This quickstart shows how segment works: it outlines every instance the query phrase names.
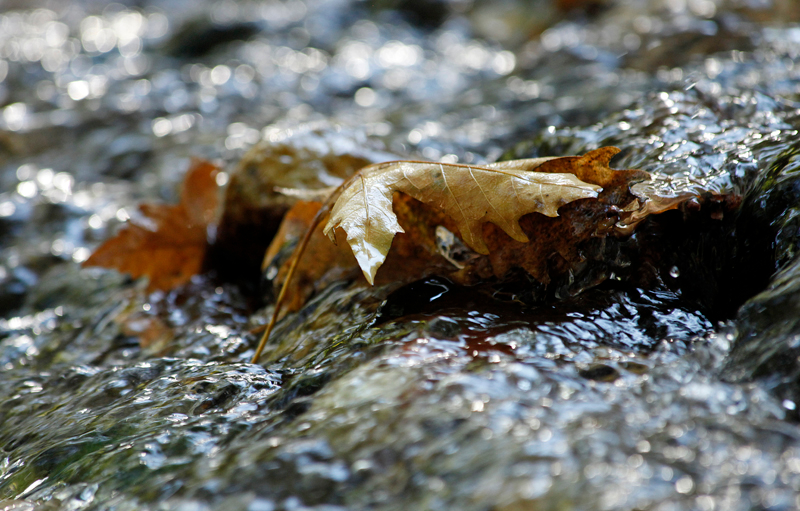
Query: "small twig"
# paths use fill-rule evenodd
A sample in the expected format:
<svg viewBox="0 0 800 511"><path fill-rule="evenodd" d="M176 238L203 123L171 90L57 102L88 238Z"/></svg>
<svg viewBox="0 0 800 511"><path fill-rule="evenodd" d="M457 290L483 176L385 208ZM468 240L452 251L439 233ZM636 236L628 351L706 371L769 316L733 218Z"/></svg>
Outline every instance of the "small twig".
<svg viewBox="0 0 800 511"><path fill-rule="evenodd" d="M292 257L292 261L275 303L275 307L269 323L264 331L254 355L251 360L251 363L257 363L260 357L270 335L277 321L285 295L299 262L312 235L323 219L329 212L334 201L332 199L338 195L334 191L321 207L312 220L310 225L300 243L293 252Z"/></svg>

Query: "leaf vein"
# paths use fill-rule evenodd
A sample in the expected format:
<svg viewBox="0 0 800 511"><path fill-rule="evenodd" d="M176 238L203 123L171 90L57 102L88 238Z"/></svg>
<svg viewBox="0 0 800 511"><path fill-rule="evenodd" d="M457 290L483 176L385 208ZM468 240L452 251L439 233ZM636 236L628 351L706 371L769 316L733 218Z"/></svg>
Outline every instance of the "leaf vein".
<svg viewBox="0 0 800 511"><path fill-rule="evenodd" d="M443 164L439 164L445 186L448 192L453 199L455 203L458 207L462 218L465 219L467 218L462 207L455 194L448 183Z"/></svg>
<svg viewBox="0 0 800 511"><path fill-rule="evenodd" d="M499 212L490 199L487 195L480 183L480 182L476 177L473 172L473 167L468 165L467 169L468 168L470 175L475 182L489 207L494 211L494 213L498 215L498 217L503 218L503 215ZM513 184L513 178L512 180L512 186Z"/></svg>
<svg viewBox="0 0 800 511"><path fill-rule="evenodd" d="M365 211L366 220L365 225L365 236L368 240L370 236L370 229L371 219L369 207L369 202L367 199L367 192L365 179L362 173L359 176L361 181L362 189L362 193Z"/></svg>

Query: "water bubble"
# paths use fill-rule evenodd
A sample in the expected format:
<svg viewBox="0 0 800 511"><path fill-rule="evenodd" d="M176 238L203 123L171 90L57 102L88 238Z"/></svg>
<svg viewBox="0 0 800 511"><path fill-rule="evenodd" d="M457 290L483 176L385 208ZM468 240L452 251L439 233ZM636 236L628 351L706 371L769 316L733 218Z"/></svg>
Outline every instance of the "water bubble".
<svg viewBox="0 0 800 511"><path fill-rule="evenodd" d="M87 260L91 254L88 248L80 247L75 250L72 255L72 259L77 263L81 263Z"/></svg>
<svg viewBox="0 0 800 511"><path fill-rule="evenodd" d="M223 85L228 82L232 74L230 68L224 65L217 65L211 70L210 75L211 82L215 85Z"/></svg>
<svg viewBox="0 0 800 511"><path fill-rule="evenodd" d="M413 144L417 144L421 141L423 136L422 132L418 129L413 129L408 135L408 141Z"/></svg>
<svg viewBox="0 0 800 511"><path fill-rule="evenodd" d="M378 60L383 67L392 67L397 66L406 67L415 65L422 58L422 50L419 46L413 45L407 45L399 41L393 40L388 43L378 50L377 54Z"/></svg>
<svg viewBox="0 0 800 511"><path fill-rule="evenodd" d="M673 265L669 272L669 275L673 278L678 278L680 275L680 271L678 267Z"/></svg>
<svg viewBox="0 0 800 511"><path fill-rule="evenodd" d="M2 118L5 122L8 129L12 131L17 131L22 129L26 126L27 120L28 108L25 103L18 102L9 105L4 108L2 112Z"/></svg>
<svg viewBox="0 0 800 511"><path fill-rule="evenodd" d="M93 229L99 229L103 226L103 222L102 218L98 215L94 214L89 217L88 223L89 227Z"/></svg>
<svg viewBox="0 0 800 511"><path fill-rule="evenodd" d="M234 73L234 76L237 81L244 83L248 83L252 81L255 76L255 72L254 68L246 64L242 64L237 67Z"/></svg>
<svg viewBox="0 0 800 511"><path fill-rule="evenodd" d="M55 174L51 168L46 168L39 171L36 176L36 180L42 188L49 188L52 186L53 180Z"/></svg>
<svg viewBox="0 0 800 511"><path fill-rule="evenodd" d="M492 60L492 68L497 74L504 75L510 74L514 69L516 65L516 58L512 52L508 51L500 51Z"/></svg>
<svg viewBox="0 0 800 511"><path fill-rule="evenodd" d="M161 117L155 119L152 123L152 129L155 136L159 137L163 137L169 134L172 130L172 123L167 119Z"/></svg>
<svg viewBox="0 0 800 511"><path fill-rule="evenodd" d="M50 250L51 254L55 256L60 256L70 250L68 244L65 240L61 239L56 239L51 243Z"/></svg>
<svg viewBox="0 0 800 511"><path fill-rule="evenodd" d="M169 20L163 13L156 12L149 15L146 21L146 29L145 36L152 39L157 39L166 35L169 29Z"/></svg>
<svg viewBox="0 0 800 511"><path fill-rule="evenodd" d="M64 172L59 172L54 175L52 182L54 187L62 191L67 194L71 194L74 182L74 178L71 174Z"/></svg>

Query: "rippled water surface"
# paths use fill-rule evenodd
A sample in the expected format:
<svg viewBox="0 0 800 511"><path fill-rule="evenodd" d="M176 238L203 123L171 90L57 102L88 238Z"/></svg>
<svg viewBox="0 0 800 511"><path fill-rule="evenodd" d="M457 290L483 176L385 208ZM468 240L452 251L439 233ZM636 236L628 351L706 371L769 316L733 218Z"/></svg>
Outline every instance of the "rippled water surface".
<svg viewBox="0 0 800 511"><path fill-rule="evenodd" d="M534 509L785 510L800 508L800 346L800 267L798 261L800 185L800 9L793 0L482 1L147 1L133 2L0 0L0 500L0 509L134 510ZM700 185L731 198L726 208L673 211L650 220L614 254L614 272L552 294L525 279L464 288L436 276L409 285L367 288L352 280L337 280L280 323L260 365L250 363L260 326L272 310L245 288L208 273L171 292L145 293L145 285L108 270L80 268L93 249L138 212L137 203L174 201L191 156L213 159L226 169L217 181L224 186L246 151L257 144L283 164L317 165L324 158L406 158L478 163L505 158L577 154L608 144L623 148L613 166L648 170L666 191ZM320 170L320 185L334 178Z"/></svg>

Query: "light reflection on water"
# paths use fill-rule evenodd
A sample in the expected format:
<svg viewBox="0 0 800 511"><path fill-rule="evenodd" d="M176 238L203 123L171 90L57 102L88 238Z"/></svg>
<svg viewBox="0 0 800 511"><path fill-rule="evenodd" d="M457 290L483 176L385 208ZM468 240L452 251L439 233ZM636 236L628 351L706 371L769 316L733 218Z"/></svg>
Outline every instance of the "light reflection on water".
<svg viewBox="0 0 800 511"><path fill-rule="evenodd" d="M796 27L759 27L729 2L642 2L578 20L556 13L547 1L510 3L454 2L448 18L429 28L368 13L353 3L200 2L144 3L142 8L75 3L0 13L0 284L3 288L0 361L4 370L2 417L16 425L9 434L21 445L0 464L0 486L18 476L12 497L68 502L72 509L93 509L93 499L121 498L136 508L140 493L167 505L208 508L203 499L233 508L298 509L305 504L341 504L377 508L399 501L414 506L515 509L530 506L676 507L719 509L800 505L800 451L793 426L780 420L795 402L773 397L758 385L722 383L716 376L733 337L703 333L715 327L700 314L673 310L667 335L644 331L641 306L619 317L603 307L493 335L485 332L509 319L486 313L451 321L465 332L451 340L424 321L388 340L375 330L360 333L329 353L328 341L367 317L367 312L306 318L313 328L286 334L295 350L269 370L241 363L250 352L247 316L234 290L200 279L182 292L149 297L143 305L136 291L105 273L78 273L75 266L146 201L172 200L189 156L206 156L231 164L259 140L346 153L375 143L402 156L466 162L493 160L518 141L538 137L536 144L512 150L562 154L612 142L628 149L623 163L661 172L664 189L685 187L693 178L727 191L746 182L797 135L792 110L797 97L800 33ZM210 39L215 29L254 23L256 32L190 57L194 32ZM140 347L125 328L125 313L154 336L175 335L169 359ZM45 473L66 467L91 481L62 484L25 469ZM346 296L334 294L319 309L333 311ZM177 496L168 479L185 484L186 497ZM154 479L136 479L150 468Z"/></svg>

